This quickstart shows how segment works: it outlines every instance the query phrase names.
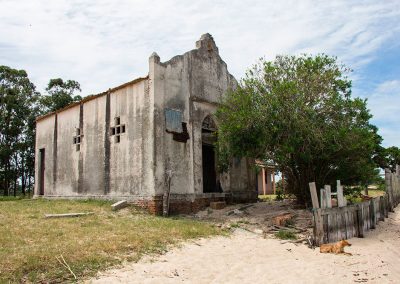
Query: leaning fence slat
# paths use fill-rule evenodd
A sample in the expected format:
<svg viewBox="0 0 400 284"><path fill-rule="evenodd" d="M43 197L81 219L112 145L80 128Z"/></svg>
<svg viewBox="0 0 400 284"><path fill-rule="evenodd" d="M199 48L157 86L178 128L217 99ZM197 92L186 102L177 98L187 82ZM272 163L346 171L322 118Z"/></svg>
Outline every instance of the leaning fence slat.
<svg viewBox="0 0 400 284"><path fill-rule="evenodd" d="M312 205L314 209L320 208L318 200L317 189L316 191L316 186L315 182L310 182L312 183L309 183L310 192L312 201Z"/></svg>

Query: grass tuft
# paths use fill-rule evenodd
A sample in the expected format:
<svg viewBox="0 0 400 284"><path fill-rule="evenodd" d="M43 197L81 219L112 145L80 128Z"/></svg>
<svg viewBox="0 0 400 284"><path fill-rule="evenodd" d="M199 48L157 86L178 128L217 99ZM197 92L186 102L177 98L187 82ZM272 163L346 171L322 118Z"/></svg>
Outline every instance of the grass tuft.
<svg viewBox="0 0 400 284"><path fill-rule="evenodd" d="M279 231L275 233L275 237L276 237L283 240L296 240L297 238L296 234L292 231L288 230L279 230Z"/></svg>

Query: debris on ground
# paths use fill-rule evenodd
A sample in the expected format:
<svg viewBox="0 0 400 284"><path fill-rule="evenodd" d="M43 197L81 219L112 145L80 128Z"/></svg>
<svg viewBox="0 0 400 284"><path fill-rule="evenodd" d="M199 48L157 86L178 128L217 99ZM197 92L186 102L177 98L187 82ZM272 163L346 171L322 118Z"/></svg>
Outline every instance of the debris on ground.
<svg viewBox="0 0 400 284"><path fill-rule="evenodd" d="M285 213L278 215L274 217L273 218L273 224L277 226L284 226L288 223L293 220L293 214L289 213Z"/></svg>
<svg viewBox="0 0 400 284"><path fill-rule="evenodd" d="M126 200L123 200L119 201L111 205L111 209L114 211L115 211L119 210L128 206L128 202Z"/></svg>
<svg viewBox="0 0 400 284"><path fill-rule="evenodd" d="M217 210L213 210L209 208L189 216L198 219L214 223L219 228L227 230L235 230L239 228L267 238L276 238L275 234L279 231L285 230L295 232L297 240L292 243L298 244L302 243L306 245L310 246L310 240L312 233L312 213L308 210L299 208L294 200L285 200L283 201L277 201L259 202L247 204L242 204L228 205L224 208Z"/></svg>
<svg viewBox="0 0 400 284"><path fill-rule="evenodd" d="M45 214L45 218L59 218L74 217L78 217L82 216L91 215L95 213L93 212L88 212L84 213L72 213L56 214Z"/></svg>
<svg viewBox="0 0 400 284"><path fill-rule="evenodd" d="M214 202L211 202L210 204L210 208L217 210L219 210L225 208L227 204L226 203L225 201L218 201Z"/></svg>

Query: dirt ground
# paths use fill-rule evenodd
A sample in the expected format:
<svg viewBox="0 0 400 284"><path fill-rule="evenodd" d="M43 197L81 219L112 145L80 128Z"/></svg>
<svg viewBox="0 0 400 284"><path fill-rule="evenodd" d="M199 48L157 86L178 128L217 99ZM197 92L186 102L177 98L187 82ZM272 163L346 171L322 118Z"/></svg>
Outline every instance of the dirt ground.
<svg viewBox="0 0 400 284"><path fill-rule="evenodd" d="M296 232L300 239L311 235L312 229L312 215L309 210L297 209L296 206L295 201L287 200L282 201L267 201L248 204L241 204L232 205L220 210L215 210L208 208L192 216L187 216L187 217L215 223L218 226L224 228L240 228L252 232L261 233L266 237L271 237L277 231L281 229L286 229ZM282 225L278 227L274 226L274 217L286 215L289 214L291 217L291 221L286 228Z"/></svg>
<svg viewBox="0 0 400 284"><path fill-rule="evenodd" d="M400 282L400 208L390 215L384 222L380 222L377 229L366 234L366 238L360 239L356 238L350 239L352 246L345 249L353 256L325 254L319 253L319 249L310 249L305 243L293 243L276 239L268 232L271 228L272 217L280 214L289 212L296 216L295 228L307 228L310 224L310 213L305 210L295 210L290 202L265 202L237 211L232 214L232 210L240 208L240 205L231 206L221 210L206 210L197 214L193 218L211 220L220 226L230 227L233 232L228 238L222 236L188 242L160 256L148 256L136 263L129 263L120 268L109 270L98 274L96 278L90 279L86 283L246 283L339 283L396 283ZM308 235L309 227L307 232L299 232L303 236Z"/></svg>

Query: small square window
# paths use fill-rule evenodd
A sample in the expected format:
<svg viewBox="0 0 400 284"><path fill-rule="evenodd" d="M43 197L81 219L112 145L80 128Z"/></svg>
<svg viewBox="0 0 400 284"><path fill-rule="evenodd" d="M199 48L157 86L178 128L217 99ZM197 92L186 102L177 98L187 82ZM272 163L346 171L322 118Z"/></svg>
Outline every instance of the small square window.
<svg viewBox="0 0 400 284"><path fill-rule="evenodd" d="M120 134L120 130L121 130L120 126L117 126L116 129L116 134Z"/></svg>
<svg viewBox="0 0 400 284"><path fill-rule="evenodd" d="M77 137L73 137L73 144L77 144Z"/></svg>
<svg viewBox="0 0 400 284"><path fill-rule="evenodd" d="M121 132L124 133L125 133L125 125L122 125L121 128Z"/></svg>
<svg viewBox="0 0 400 284"><path fill-rule="evenodd" d="M111 135L115 135L116 133L115 127L112 127L111 130Z"/></svg>
<svg viewBox="0 0 400 284"><path fill-rule="evenodd" d="M115 123L116 125L120 125L120 117L116 117L115 119Z"/></svg>
<svg viewBox="0 0 400 284"><path fill-rule="evenodd" d="M77 144L76 147L76 151L80 151L80 144Z"/></svg>
<svg viewBox="0 0 400 284"><path fill-rule="evenodd" d="M121 136L117 135L115 137L115 143L120 143L120 137Z"/></svg>
<svg viewBox="0 0 400 284"><path fill-rule="evenodd" d="M80 134L80 128L76 128L76 136L79 136Z"/></svg>

